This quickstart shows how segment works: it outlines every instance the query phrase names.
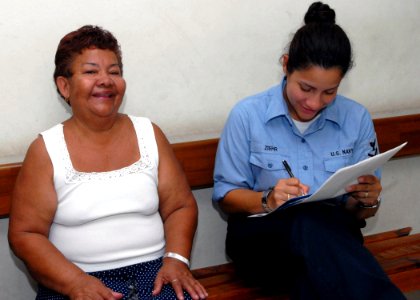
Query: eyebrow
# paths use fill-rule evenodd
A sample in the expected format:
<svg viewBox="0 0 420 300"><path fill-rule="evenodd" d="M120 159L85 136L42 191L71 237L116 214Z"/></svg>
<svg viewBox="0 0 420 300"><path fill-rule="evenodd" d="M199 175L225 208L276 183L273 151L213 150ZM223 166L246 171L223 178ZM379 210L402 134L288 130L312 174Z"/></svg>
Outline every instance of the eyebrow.
<svg viewBox="0 0 420 300"><path fill-rule="evenodd" d="M317 88L308 83L301 81L300 80L299 84L303 85L302 84L307 86L311 88ZM336 89L340 86L338 85L335 86L324 90L331 90Z"/></svg>
<svg viewBox="0 0 420 300"><path fill-rule="evenodd" d="M82 63L82 66L87 65L98 67L99 67L99 65L95 63L91 62L85 62L87 63ZM108 67L110 68L115 66L119 67L119 64L117 63L113 64L112 64Z"/></svg>

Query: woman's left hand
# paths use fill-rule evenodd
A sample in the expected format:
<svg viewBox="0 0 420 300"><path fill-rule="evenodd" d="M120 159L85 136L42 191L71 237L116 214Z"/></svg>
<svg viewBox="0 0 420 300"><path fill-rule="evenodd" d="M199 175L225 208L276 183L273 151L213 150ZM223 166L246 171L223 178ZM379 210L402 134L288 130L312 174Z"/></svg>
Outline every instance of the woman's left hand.
<svg viewBox="0 0 420 300"><path fill-rule="evenodd" d="M192 275L187 265L182 262L175 259L169 258L165 258L162 267L158 273L154 285L153 296L159 294L164 284L171 284L177 296L177 299L182 300L184 299L183 290L187 291L193 299L206 299L208 295L205 289Z"/></svg>
<svg viewBox="0 0 420 300"><path fill-rule="evenodd" d="M366 206L374 206L378 204L379 195L381 194L382 188L380 181L376 176L372 175L366 175L358 177L358 184L350 185L352 186L347 187L346 191L349 192L354 199L358 200L359 204Z"/></svg>

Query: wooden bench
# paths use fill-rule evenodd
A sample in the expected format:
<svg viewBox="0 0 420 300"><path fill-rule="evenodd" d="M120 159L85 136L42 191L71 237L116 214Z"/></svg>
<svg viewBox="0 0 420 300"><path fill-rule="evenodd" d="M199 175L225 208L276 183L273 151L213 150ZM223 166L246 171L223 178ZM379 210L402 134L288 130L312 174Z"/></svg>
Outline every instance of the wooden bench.
<svg viewBox="0 0 420 300"><path fill-rule="evenodd" d="M407 228L366 236L365 241L367 247L374 255L395 284L404 292L416 290L420 290L420 234L409 235L411 228ZM247 287L235 274L233 264L226 264L193 270L194 275L198 278L207 289L210 295L208 299L288 299L287 295L281 296L268 295L256 288ZM172 144L173 149L185 172L192 189L206 188L213 186L213 168L218 139L207 140ZM378 136L379 146L382 152L390 149L408 140L408 145L401 150L395 157L406 157L420 154L420 114L377 119L374 120L375 128ZM5 218L9 215L11 195L17 175L21 166L21 162L0 165L0 218Z"/></svg>

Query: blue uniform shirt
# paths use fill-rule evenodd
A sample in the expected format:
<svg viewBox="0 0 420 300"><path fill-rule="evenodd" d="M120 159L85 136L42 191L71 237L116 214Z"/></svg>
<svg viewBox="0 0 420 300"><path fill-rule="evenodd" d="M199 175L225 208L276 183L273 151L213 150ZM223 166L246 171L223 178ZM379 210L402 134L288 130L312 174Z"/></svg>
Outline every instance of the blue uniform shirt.
<svg viewBox="0 0 420 300"><path fill-rule="evenodd" d="M215 163L213 200L220 201L230 190L243 188L258 191L265 190L276 184L279 179L289 177L281 161L287 160L295 176L303 183L310 187L309 193L315 192L325 180L342 167L356 163L369 157L375 155L379 152L372 120L367 110L360 104L338 94L333 102L320 112L319 116L302 135L293 122L287 108L282 91L285 85L285 79L281 84L256 95L244 99L235 105L228 118L219 142ZM375 176L380 176L380 170L376 170Z"/></svg>

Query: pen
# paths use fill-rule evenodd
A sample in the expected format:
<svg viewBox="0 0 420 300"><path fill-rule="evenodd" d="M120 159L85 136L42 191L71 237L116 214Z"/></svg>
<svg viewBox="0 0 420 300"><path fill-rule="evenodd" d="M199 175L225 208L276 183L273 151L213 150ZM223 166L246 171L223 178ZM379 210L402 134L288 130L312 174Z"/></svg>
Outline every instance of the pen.
<svg viewBox="0 0 420 300"><path fill-rule="evenodd" d="M282 161L282 162L286 170L291 178L295 177L287 161L285 160Z"/></svg>
<svg viewBox="0 0 420 300"><path fill-rule="evenodd" d="M282 162L286 170L291 178L295 177L291 169L291 168L286 160L282 160ZM306 196L306 192L305 194L302 190L302 196Z"/></svg>

